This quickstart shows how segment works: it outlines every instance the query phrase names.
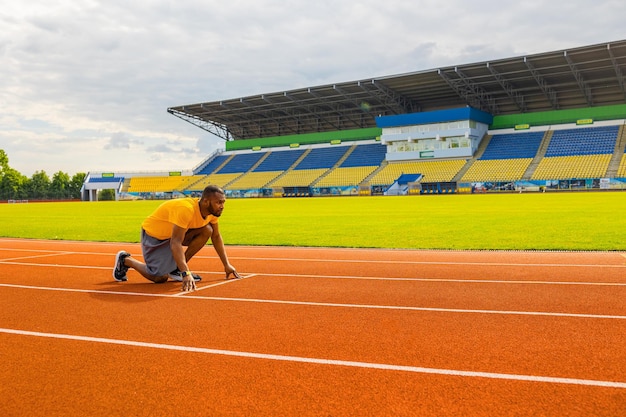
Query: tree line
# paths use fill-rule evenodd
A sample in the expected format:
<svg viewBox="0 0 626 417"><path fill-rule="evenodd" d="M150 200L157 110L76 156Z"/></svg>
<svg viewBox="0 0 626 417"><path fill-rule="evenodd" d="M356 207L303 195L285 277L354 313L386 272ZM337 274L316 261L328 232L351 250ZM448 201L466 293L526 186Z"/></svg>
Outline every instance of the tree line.
<svg viewBox="0 0 626 417"><path fill-rule="evenodd" d="M78 173L71 177L66 173L58 171L50 178L45 171L37 171L29 178L9 166L9 158L4 150L0 148L0 200L58 200L81 199L81 190L86 174L84 173Z"/></svg>

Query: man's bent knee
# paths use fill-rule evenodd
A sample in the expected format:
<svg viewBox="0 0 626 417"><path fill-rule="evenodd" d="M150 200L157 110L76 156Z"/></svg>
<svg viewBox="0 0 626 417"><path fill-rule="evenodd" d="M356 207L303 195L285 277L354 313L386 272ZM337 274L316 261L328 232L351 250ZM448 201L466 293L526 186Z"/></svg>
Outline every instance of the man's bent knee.
<svg viewBox="0 0 626 417"><path fill-rule="evenodd" d="M206 243L211 237L213 232L213 228L209 225L199 228L191 229L186 232L185 237L183 243L184 246L189 246L193 241L202 240Z"/></svg>
<svg viewBox="0 0 626 417"><path fill-rule="evenodd" d="M165 276L159 276L148 278L153 282L159 284L160 284L164 283L168 281L169 277L168 275L163 275Z"/></svg>

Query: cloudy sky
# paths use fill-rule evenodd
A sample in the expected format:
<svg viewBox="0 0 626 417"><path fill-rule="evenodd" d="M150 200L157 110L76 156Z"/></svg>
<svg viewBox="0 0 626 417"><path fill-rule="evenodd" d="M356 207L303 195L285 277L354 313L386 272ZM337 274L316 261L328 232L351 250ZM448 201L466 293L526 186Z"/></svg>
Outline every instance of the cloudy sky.
<svg viewBox="0 0 626 417"><path fill-rule="evenodd" d="M510 1L462 0L153 0L3 0L0 11L0 148L8 154L10 166L29 177L36 171L76 173L94 171L142 171L191 169L224 141L167 113L167 107L427 70L443 66L486 61L626 39L626 4L623 0L550 2L543 0Z"/></svg>

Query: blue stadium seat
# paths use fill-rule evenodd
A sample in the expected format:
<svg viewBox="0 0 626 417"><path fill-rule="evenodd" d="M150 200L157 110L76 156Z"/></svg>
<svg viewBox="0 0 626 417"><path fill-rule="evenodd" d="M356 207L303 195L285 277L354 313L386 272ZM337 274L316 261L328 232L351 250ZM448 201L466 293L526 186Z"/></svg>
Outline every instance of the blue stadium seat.
<svg viewBox="0 0 626 417"><path fill-rule="evenodd" d="M600 127L594 127L573 129L555 130L550 143L546 152L546 157L569 156L582 155L605 154L613 153L619 129L619 126L602 126Z"/></svg>
<svg viewBox="0 0 626 417"><path fill-rule="evenodd" d="M354 150L341 165L341 167L379 166L386 157L387 147L381 144L366 144L356 146Z"/></svg>
<svg viewBox="0 0 626 417"><path fill-rule="evenodd" d="M104 183L117 182L121 182L125 179L122 177L90 177L88 182L93 183Z"/></svg>
<svg viewBox="0 0 626 417"><path fill-rule="evenodd" d="M225 166L220 169L217 173L221 174L225 174L240 173L246 172L252 168L266 153L260 153L256 152L254 153L236 154Z"/></svg>
<svg viewBox="0 0 626 417"><path fill-rule="evenodd" d="M296 150L272 151L265 160L263 160L259 166L254 169L254 172L284 171L290 168L295 162L305 151L301 149Z"/></svg>
<svg viewBox="0 0 626 417"><path fill-rule="evenodd" d="M483 160L506 159L529 158L534 158L538 150L545 132L527 132L523 133L494 134L480 159Z"/></svg>
<svg viewBox="0 0 626 417"><path fill-rule="evenodd" d="M333 147L316 148L312 149L310 153L294 168L295 170L312 169L332 168L346 152L350 148L347 146L331 146Z"/></svg>
<svg viewBox="0 0 626 417"><path fill-rule="evenodd" d="M212 173L224 163L230 156L231 155L219 155L212 160L212 161L199 171L195 174L200 175L207 175Z"/></svg>

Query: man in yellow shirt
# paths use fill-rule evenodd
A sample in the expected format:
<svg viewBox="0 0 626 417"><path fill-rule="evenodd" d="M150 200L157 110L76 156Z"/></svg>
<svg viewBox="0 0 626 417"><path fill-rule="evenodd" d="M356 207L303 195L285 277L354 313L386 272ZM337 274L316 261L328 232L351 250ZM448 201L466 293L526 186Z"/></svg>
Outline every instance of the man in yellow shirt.
<svg viewBox="0 0 626 417"><path fill-rule="evenodd" d="M225 269L226 279L232 274L236 279L241 277L229 262L218 226L218 220L224 208L225 200L224 190L216 186L210 185L203 190L201 198L186 198L169 200L163 203L142 223L141 244L144 263L135 259L126 251L117 252L113 276L116 281L126 281L128 268L134 269L147 279L156 283L166 282L170 278L182 282L182 291L192 291L196 289L196 281L202 279L197 275L192 273L187 263L210 239Z"/></svg>

